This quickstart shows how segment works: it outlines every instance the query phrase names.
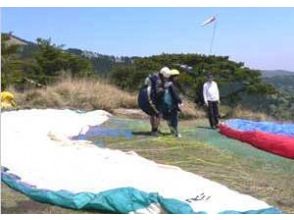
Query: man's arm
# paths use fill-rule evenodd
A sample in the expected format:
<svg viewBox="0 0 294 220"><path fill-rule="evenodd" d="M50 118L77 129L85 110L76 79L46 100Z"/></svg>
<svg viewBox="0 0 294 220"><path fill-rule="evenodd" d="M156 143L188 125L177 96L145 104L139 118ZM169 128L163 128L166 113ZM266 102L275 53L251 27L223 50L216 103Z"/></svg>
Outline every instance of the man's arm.
<svg viewBox="0 0 294 220"><path fill-rule="evenodd" d="M182 104L182 101L176 88L174 84L173 83L170 87L171 91L171 94L173 98L174 98L177 103L178 104Z"/></svg>
<svg viewBox="0 0 294 220"><path fill-rule="evenodd" d="M205 83L203 86L203 96L205 105L208 105L207 96L207 90L206 92L207 88L207 84Z"/></svg>
<svg viewBox="0 0 294 220"><path fill-rule="evenodd" d="M215 85L216 83L216 92L217 100L220 104L220 99L218 86L216 82Z"/></svg>
<svg viewBox="0 0 294 220"><path fill-rule="evenodd" d="M162 97L164 92L164 87L163 83L159 78L156 82L155 86L156 88L156 96L158 97Z"/></svg>
<svg viewBox="0 0 294 220"><path fill-rule="evenodd" d="M147 86L151 86L150 76L149 76L145 78L144 85Z"/></svg>

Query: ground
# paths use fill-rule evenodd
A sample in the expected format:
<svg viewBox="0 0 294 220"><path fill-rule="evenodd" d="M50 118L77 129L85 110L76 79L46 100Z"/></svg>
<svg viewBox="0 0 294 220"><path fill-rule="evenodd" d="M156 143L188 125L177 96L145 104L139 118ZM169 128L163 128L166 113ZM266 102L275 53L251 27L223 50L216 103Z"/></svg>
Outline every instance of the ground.
<svg viewBox="0 0 294 220"><path fill-rule="evenodd" d="M294 178L294 167L293 160L287 159L264 152L255 148L250 145L222 136L215 130L209 129L207 121L203 119L184 121L180 121L180 128L183 138L177 139L169 135L168 130L164 122L162 123L161 130L164 133L159 137L151 137L149 134L149 127L148 120L144 119L130 119L125 115L119 118L115 117L104 124L105 131L103 135L90 139L104 148L119 149L125 151L134 151L144 157L155 161L159 163L173 165L223 184L234 190L251 195L272 205L279 208L286 213L294 213L294 188L291 186ZM89 213L89 211L78 211L41 203L33 201L25 196L11 189L2 183L2 213ZM117 135L114 138L114 131Z"/></svg>

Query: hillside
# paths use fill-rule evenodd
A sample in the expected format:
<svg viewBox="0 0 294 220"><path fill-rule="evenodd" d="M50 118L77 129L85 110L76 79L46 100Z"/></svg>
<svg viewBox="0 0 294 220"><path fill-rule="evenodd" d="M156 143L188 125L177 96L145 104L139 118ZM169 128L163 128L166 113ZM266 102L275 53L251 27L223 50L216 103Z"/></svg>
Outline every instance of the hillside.
<svg viewBox="0 0 294 220"><path fill-rule="evenodd" d="M65 78L100 78L107 79L108 82L122 89L133 93L137 93L145 78L151 73L156 72L164 66L179 69L181 73L178 82L179 89L183 96L191 102L196 102L199 108L203 104L202 91L202 86L206 79L207 73L212 72L220 88L222 105L226 106L230 108L235 108L240 105L249 110L268 114L280 120L292 120L292 114L288 110L294 108L291 104L291 97L284 97L281 99L274 84L263 79L260 71L251 69L247 67L241 62L236 62L232 60L227 56L208 56L200 54L164 54L145 57L117 57L109 55L104 55L97 52L87 51L74 48L64 49L64 46L56 45L49 39L37 39L35 44L30 42L25 45L18 45L17 47L11 48L2 41L2 57L8 61L2 67L2 88L11 87L21 92L27 89L31 89L37 86L49 86ZM13 38L22 42L26 41L14 36Z"/></svg>
<svg viewBox="0 0 294 220"><path fill-rule="evenodd" d="M281 76L290 75L294 76L294 72L293 71L279 70L261 70L262 76L265 77Z"/></svg>
<svg viewBox="0 0 294 220"><path fill-rule="evenodd" d="M8 33L9 37L9 39L7 43L10 45L27 45L34 44L34 43L23 39L19 37L12 34L13 33Z"/></svg>
<svg viewBox="0 0 294 220"><path fill-rule="evenodd" d="M98 52L83 50L76 48L65 48L61 45L55 45L63 51L89 60L93 67L93 71L97 74L104 77L112 70L115 65L127 64L131 64L133 61L131 57L121 57L109 55L102 54ZM2 33L2 35L9 35L9 39L6 44L9 46L15 45L19 46L18 53L17 51L17 56L22 59L30 59L34 57L39 51L37 42L31 42L14 35L10 33Z"/></svg>
<svg viewBox="0 0 294 220"><path fill-rule="evenodd" d="M272 85L278 89L279 90L286 93L290 94L294 94L294 75L275 75L277 76L267 77L263 78L263 81Z"/></svg>

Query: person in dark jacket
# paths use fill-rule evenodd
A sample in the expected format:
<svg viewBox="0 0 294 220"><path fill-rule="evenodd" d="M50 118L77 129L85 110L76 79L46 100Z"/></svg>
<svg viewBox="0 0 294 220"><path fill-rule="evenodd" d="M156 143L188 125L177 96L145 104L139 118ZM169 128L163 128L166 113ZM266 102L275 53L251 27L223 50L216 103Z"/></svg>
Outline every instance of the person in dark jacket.
<svg viewBox="0 0 294 220"><path fill-rule="evenodd" d="M168 125L171 131L171 134L176 136L180 138L182 136L181 135L178 130L178 112L182 111L181 110L180 108L182 105L182 101L180 97L177 89L175 85L175 81L178 75L180 74L178 70L174 69L170 70L170 75L167 81L164 86L165 87L165 91L162 102L162 110L163 118L168 121Z"/></svg>
<svg viewBox="0 0 294 220"><path fill-rule="evenodd" d="M158 72L160 73L154 73L149 75L145 80L144 87L139 94L138 103L139 101L139 106L144 112L150 116L151 131L151 135L154 136L158 136L159 132L158 128L160 124L161 110L162 103L161 102L164 92L164 84L166 80L169 76L170 69L168 67L164 67Z"/></svg>

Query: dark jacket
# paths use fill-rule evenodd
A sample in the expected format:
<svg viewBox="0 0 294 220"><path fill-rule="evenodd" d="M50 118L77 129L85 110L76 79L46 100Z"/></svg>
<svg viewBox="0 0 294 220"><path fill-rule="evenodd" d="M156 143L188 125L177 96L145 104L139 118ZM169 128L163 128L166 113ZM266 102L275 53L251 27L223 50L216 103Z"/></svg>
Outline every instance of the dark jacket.
<svg viewBox="0 0 294 220"><path fill-rule="evenodd" d="M166 82L164 86L166 90L167 90L171 97L171 106L169 107L171 112L172 111L175 110L180 111L179 107L177 106L182 103L182 99L180 98L178 90L172 81L167 81L169 82Z"/></svg>

